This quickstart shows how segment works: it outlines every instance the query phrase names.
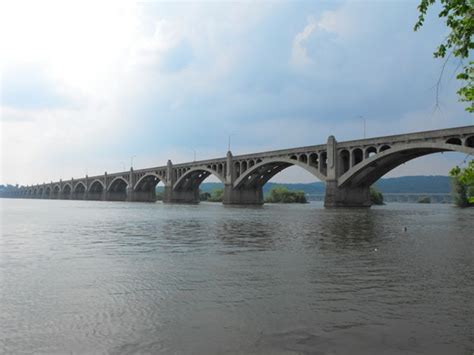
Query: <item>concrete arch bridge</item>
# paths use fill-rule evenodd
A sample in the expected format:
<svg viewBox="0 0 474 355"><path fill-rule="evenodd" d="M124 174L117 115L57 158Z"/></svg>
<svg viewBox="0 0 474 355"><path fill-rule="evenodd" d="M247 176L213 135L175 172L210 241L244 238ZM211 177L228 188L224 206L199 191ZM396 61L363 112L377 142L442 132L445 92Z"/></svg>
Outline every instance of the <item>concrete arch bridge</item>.
<svg viewBox="0 0 474 355"><path fill-rule="evenodd" d="M165 186L164 203L199 203L199 185L212 174L224 184L223 204L263 204L262 186L280 172L291 166L299 166L326 183L325 207L370 207L369 187L389 171L406 162L428 154L449 151L459 152L474 156L474 126L462 127L339 142L331 135L325 144L235 156L229 151L226 157L173 165L170 160L165 166L100 175L20 187L18 197L52 199L70 199L153 202L156 198L155 193L156 185L161 181Z"/></svg>

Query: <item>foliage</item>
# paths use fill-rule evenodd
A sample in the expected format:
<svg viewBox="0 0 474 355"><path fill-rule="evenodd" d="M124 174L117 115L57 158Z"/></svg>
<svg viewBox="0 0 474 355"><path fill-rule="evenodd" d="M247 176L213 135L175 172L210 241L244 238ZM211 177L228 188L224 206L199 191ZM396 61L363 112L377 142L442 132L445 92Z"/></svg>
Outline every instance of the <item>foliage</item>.
<svg viewBox="0 0 474 355"><path fill-rule="evenodd" d="M472 38L474 31L474 0L440 0L442 7L441 11L438 16L446 19L446 24L450 31L444 41L437 48L433 54L435 58L448 58L452 55L461 60L469 58L470 50L474 48L474 44ZM474 112L474 62L469 60L468 64L464 64L462 72L457 75L457 79L461 80L465 82L465 86L458 90L460 101L467 102L469 106L465 109L469 112ZM418 20L414 27L415 32L422 27L425 21L425 17L430 6L434 4L437 0L422 0L418 6L419 14Z"/></svg>
<svg viewBox="0 0 474 355"><path fill-rule="evenodd" d="M383 194L375 188L374 187L370 187L370 199L372 204L377 205L383 205L384 203L384 201Z"/></svg>
<svg viewBox="0 0 474 355"><path fill-rule="evenodd" d="M207 201L212 202L222 202L223 198L224 191L221 187L220 189L216 189L212 191L212 192L208 198Z"/></svg>
<svg viewBox="0 0 474 355"><path fill-rule="evenodd" d="M212 195L208 192L204 192L200 191L200 201L208 201L211 196Z"/></svg>
<svg viewBox="0 0 474 355"><path fill-rule="evenodd" d="M6 185L0 185L0 197L15 197L19 190L19 185L12 185L8 184Z"/></svg>
<svg viewBox="0 0 474 355"><path fill-rule="evenodd" d="M430 204L431 202L431 198L428 196L423 196L418 199L418 203L426 204Z"/></svg>
<svg viewBox="0 0 474 355"><path fill-rule="evenodd" d="M281 186L275 186L270 190L269 194L265 200L265 202L270 203L307 203L307 200L304 191L290 191L287 187Z"/></svg>
<svg viewBox="0 0 474 355"><path fill-rule="evenodd" d="M471 160L465 168L461 168L457 166L451 170L449 174L453 179L453 187L454 197L456 205L462 207L466 207L474 204L474 160Z"/></svg>

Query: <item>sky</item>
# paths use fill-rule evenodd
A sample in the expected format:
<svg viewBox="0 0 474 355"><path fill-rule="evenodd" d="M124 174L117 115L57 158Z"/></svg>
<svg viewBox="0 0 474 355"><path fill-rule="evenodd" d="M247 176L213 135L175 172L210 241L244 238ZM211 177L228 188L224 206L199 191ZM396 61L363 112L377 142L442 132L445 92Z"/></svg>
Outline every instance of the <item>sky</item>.
<svg viewBox="0 0 474 355"><path fill-rule="evenodd" d="M367 137L469 125L474 124L473 116L465 112L456 95L460 83L454 78L460 62L453 60L448 62L440 82L438 100L435 89L444 61L433 58L432 52L447 34L446 26L437 16L438 9L432 8L424 26L418 33L412 30L417 18L417 1L259 1L255 2L67 1L0 1L0 98L1 160L0 183L29 184L121 171L130 167L133 158L134 169L165 165L169 158L175 163L224 156L230 139L233 155L323 143L333 134L339 141L363 138L365 120ZM452 166L462 163L464 156L453 152L419 158L392 171L386 176L446 174ZM293 166L272 179L282 182L308 182L317 180L302 169Z"/></svg>

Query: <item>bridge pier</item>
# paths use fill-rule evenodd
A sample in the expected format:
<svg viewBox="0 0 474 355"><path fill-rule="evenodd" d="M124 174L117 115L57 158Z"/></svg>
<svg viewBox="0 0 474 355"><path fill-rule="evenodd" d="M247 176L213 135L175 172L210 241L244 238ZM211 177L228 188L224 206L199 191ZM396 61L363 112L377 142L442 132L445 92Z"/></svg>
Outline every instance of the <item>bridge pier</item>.
<svg viewBox="0 0 474 355"><path fill-rule="evenodd" d="M365 186L361 187L338 187L337 181L326 181L326 189L324 206L327 208L344 207L370 207L372 203L370 199L370 188Z"/></svg>
<svg viewBox="0 0 474 355"><path fill-rule="evenodd" d="M232 184L225 184L224 187L223 204L230 205L263 205L264 201L262 187L242 188L234 189Z"/></svg>
<svg viewBox="0 0 474 355"><path fill-rule="evenodd" d="M133 189L129 188L127 190L127 194L126 201L129 202L155 202L156 200L156 194L154 189L149 191L134 191Z"/></svg>
<svg viewBox="0 0 474 355"><path fill-rule="evenodd" d="M194 204L198 204L200 201L199 193L199 189L187 190L174 190L172 186L167 185L164 189L163 202L166 203L171 203Z"/></svg>

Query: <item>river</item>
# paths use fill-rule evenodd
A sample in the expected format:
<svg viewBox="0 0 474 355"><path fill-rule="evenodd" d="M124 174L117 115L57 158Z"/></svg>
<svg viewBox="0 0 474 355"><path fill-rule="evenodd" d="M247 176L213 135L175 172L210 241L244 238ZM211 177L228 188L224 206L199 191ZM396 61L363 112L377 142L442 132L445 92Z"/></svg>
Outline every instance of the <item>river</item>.
<svg viewBox="0 0 474 355"><path fill-rule="evenodd" d="M260 208L229 207L205 202L195 206L110 202L1 199L0 278L0 353L96 353L133 354L137 353L254 354L473 354L474 347L474 209L463 210L447 205L390 204L369 209L325 210L320 203L301 205L266 205Z"/></svg>

